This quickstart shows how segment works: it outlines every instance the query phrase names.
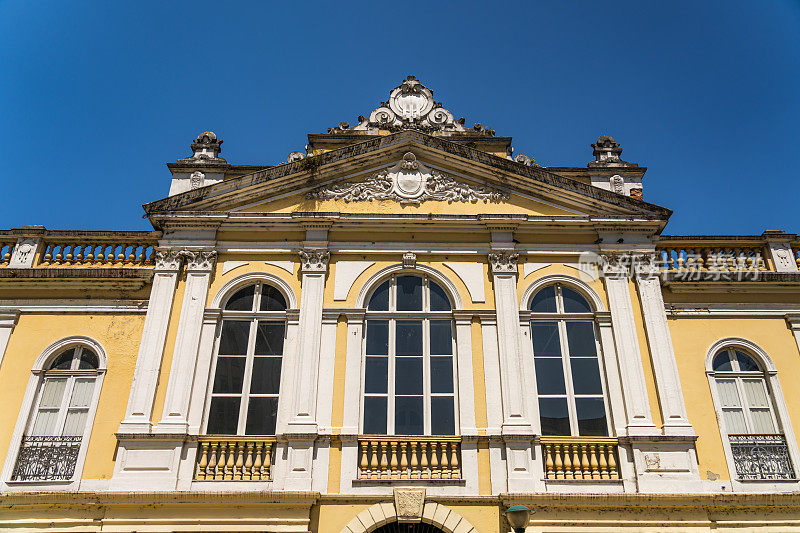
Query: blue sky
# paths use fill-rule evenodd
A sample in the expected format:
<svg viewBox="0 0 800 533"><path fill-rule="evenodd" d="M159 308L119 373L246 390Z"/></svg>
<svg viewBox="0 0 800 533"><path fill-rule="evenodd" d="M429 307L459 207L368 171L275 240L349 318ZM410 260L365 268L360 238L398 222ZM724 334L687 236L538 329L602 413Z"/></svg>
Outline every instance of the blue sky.
<svg viewBox="0 0 800 533"><path fill-rule="evenodd" d="M411 2L164 2L65 2L0 0L0 173L3 189L0 229L40 223L51 229L149 229L140 204L166 196L171 177L164 163L189 155L189 143L200 131L213 130L224 140L222 156L237 164L277 163L306 144L306 136L373 110L408 73L416 74L453 113L513 137L516 152L531 155L544 166L583 166L592 158L590 145L602 132L612 135L624 146L623 158L649 168L645 180L645 199L675 210L666 233L758 234L766 228L800 232L800 175L798 165L800 110L800 2L787 0L695 2Z"/></svg>

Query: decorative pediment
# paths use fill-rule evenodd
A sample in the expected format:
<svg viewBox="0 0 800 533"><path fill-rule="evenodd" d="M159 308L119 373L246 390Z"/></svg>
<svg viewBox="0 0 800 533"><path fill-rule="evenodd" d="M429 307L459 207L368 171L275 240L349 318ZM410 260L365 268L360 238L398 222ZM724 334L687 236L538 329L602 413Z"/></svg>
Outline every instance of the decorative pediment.
<svg viewBox="0 0 800 533"><path fill-rule="evenodd" d="M418 160L412 152L407 152L397 164L372 176L361 182L325 185L307 193L306 198L319 200L336 199L351 202L383 200L392 200L407 204L419 204L427 200L454 202L495 202L508 199L508 193L482 186L472 186L454 179L428 167Z"/></svg>

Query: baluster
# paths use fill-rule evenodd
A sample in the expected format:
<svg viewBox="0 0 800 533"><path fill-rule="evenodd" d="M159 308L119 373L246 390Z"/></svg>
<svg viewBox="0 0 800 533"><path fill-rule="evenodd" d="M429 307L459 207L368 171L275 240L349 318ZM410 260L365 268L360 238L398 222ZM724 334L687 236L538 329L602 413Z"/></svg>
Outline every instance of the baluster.
<svg viewBox="0 0 800 533"><path fill-rule="evenodd" d="M606 445L600 444L598 445L599 463L600 475L601 479L610 479L608 471L608 464L606 458Z"/></svg>
<svg viewBox="0 0 800 533"><path fill-rule="evenodd" d="M58 252L55 256L55 263L59 264L63 262L64 258L64 250L65 246L62 244L58 244Z"/></svg>
<svg viewBox="0 0 800 533"><path fill-rule="evenodd" d="M208 443L200 443L199 446L200 447L199 460L197 464L197 472L195 478L199 480L206 480L206 468L208 465Z"/></svg>
<svg viewBox="0 0 800 533"><path fill-rule="evenodd" d="M565 443L564 448L564 459L563 457L564 465L564 471L565 479L574 479L574 475L571 454L570 445Z"/></svg>
<svg viewBox="0 0 800 533"><path fill-rule="evenodd" d="M124 243L119 243L121 244L114 245L116 250L117 245L118 247L119 245L120 251L116 257L116 262L121 264L124 263L125 257L125 249L126 247Z"/></svg>
<svg viewBox="0 0 800 533"><path fill-rule="evenodd" d="M265 450L264 455L264 464L262 480L263 479L271 480L271 456L273 448L273 442L267 442L264 446Z"/></svg>
<svg viewBox="0 0 800 533"><path fill-rule="evenodd" d="M235 455L235 448L234 443L230 442L226 442L226 450L227 460L225 466L225 471L224 480L230 480L234 479L234 470L236 458Z"/></svg>
<svg viewBox="0 0 800 533"><path fill-rule="evenodd" d="M440 463L441 467L441 479L450 479L450 473L448 457L448 442L441 442L441 448L442 450Z"/></svg>
<svg viewBox="0 0 800 533"><path fill-rule="evenodd" d="M548 479L552 479L555 477L554 472L554 466L553 455L552 451L553 445L549 443L544 443L543 447L545 458L545 477Z"/></svg>
<svg viewBox="0 0 800 533"><path fill-rule="evenodd" d="M225 451L225 442L221 443L214 443L213 448L216 454L215 473L214 480L220 480L224 479L225 467L226 460Z"/></svg>
<svg viewBox="0 0 800 533"><path fill-rule="evenodd" d="M591 479L591 470L589 460L589 458L587 454L588 450L588 446L585 444L579 445L581 456L580 460L581 468L581 474L583 479Z"/></svg>
<svg viewBox="0 0 800 533"><path fill-rule="evenodd" d="M591 472L591 479L600 479L600 474L598 468L598 464L596 452L596 444L589 444L589 452Z"/></svg>
<svg viewBox="0 0 800 533"><path fill-rule="evenodd" d="M620 479L617 471L616 459L615 455L616 449L616 445L608 445L608 461L609 479Z"/></svg>
<svg viewBox="0 0 800 533"><path fill-rule="evenodd" d="M421 464L420 462L421 477L427 479L432 478L430 470L429 472L428 454L427 450L429 445L424 441L420 443L421 453L420 458Z"/></svg>
<svg viewBox="0 0 800 533"><path fill-rule="evenodd" d="M83 262L84 256L84 251L85 245L80 244L78 245L73 245L73 251L74 261L79 264Z"/></svg>
<svg viewBox="0 0 800 533"><path fill-rule="evenodd" d="M246 452L246 459L244 464L243 479L249 480L253 480L253 444L248 442L244 444Z"/></svg>
<svg viewBox="0 0 800 533"><path fill-rule="evenodd" d="M450 444L451 448L451 459L450 463L451 469L451 478L460 479L460 464L458 454L458 449L459 443L454 442Z"/></svg>
<svg viewBox="0 0 800 533"><path fill-rule="evenodd" d="M582 467L580 455L581 444L573 444L572 447L573 456L572 457L572 462L574 475L574 479L582 479Z"/></svg>
<svg viewBox="0 0 800 533"><path fill-rule="evenodd" d="M361 457L359 462L360 468L359 478L363 479L370 479L370 472L368 468L369 464L368 457L368 442L364 441L359 442L360 453Z"/></svg>
<svg viewBox="0 0 800 533"><path fill-rule="evenodd" d="M234 442L235 450L235 454L234 477L235 480L239 480L243 479L244 453L244 443L238 442Z"/></svg>
<svg viewBox="0 0 800 533"><path fill-rule="evenodd" d="M388 464L387 453L387 443L382 441L380 444L381 455L380 470L380 479L387 479L389 476Z"/></svg>
<svg viewBox="0 0 800 533"><path fill-rule="evenodd" d="M390 468L391 470L390 475L390 479L398 479L398 469L397 446L397 442L393 441L389 443L390 451Z"/></svg>
<svg viewBox="0 0 800 533"><path fill-rule="evenodd" d="M430 463L431 475L431 479L441 479L441 471L439 465L439 450L438 442L434 441L430 443L431 453Z"/></svg>
<svg viewBox="0 0 800 533"><path fill-rule="evenodd" d="M558 443L554 445L555 461L555 479L564 479L564 473L563 468L562 457L561 453L562 445Z"/></svg>
<svg viewBox="0 0 800 533"><path fill-rule="evenodd" d="M262 452L263 454L264 443L260 442L254 442L255 451L254 455L254 459L252 469L252 478L258 480L263 479L262 464Z"/></svg>
<svg viewBox="0 0 800 533"><path fill-rule="evenodd" d="M127 263L133 264L136 260L137 245L134 243L130 245L130 251L127 257Z"/></svg>
<svg viewBox="0 0 800 533"><path fill-rule="evenodd" d="M379 472L378 465L379 467L378 448L378 444L376 441L372 441L371 444L372 459L371 460L371 478L379 478Z"/></svg>
<svg viewBox="0 0 800 533"><path fill-rule="evenodd" d="M415 441L411 441L410 446L410 452L411 456L410 463L410 479L419 479L420 477L418 456L417 455L417 449L418 443Z"/></svg>
<svg viewBox="0 0 800 533"><path fill-rule="evenodd" d="M406 453L407 443L403 441L400 444L400 479L409 479L408 464L408 459Z"/></svg>
<svg viewBox="0 0 800 533"><path fill-rule="evenodd" d="M64 263L68 264L73 262L74 256L73 252L74 248L74 244L63 244L64 252L62 254Z"/></svg>
<svg viewBox="0 0 800 533"><path fill-rule="evenodd" d="M208 463L206 468L205 477L206 480L211 480L215 479L217 460L216 462L217 444L213 442L208 445L209 447L209 458Z"/></svg>
<svg viewBox="0 0 800 533"><path fill-rule="evenodd" d="M95 245L90 245L88 244L83 247L84 256L84 260L88 265L94 262L95 257L94 253L95 249Z"/></svg>

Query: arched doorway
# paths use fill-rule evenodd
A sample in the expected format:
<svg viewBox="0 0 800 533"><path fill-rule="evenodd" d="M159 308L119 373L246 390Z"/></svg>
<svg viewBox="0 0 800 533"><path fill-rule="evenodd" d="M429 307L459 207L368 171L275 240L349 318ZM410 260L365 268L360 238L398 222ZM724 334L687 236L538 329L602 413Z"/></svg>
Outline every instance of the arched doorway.
<svg viewBox="0 0 800 533"><path fill-rule="evenodd" d="M373 533L444 533L443 530L435 526L423 522L415 523L409 523L391 522L376 529Z"/></svg>

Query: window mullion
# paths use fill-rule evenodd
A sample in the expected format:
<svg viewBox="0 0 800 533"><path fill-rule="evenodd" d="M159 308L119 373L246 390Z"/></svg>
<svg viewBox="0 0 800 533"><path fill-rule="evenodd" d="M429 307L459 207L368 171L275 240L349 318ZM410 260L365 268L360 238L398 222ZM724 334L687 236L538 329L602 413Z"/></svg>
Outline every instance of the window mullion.
<svg viewBox="0 0 800 533"><path fill-rule="evenodd" d="M63 433L67 414L75 381L75 376L69 376L66 383L54 430L54 436L61 436Z"/></svg>
<svg viewBox="0 0 800 533"><path fill-rule="evenodd" d="M237 433L241 435L245 434L246 424L246 419L249 406L249 394L251 387L252 371L254 355L255 343L258 327L258 320L252 317L248 339L248 344L245 359L245 369L244 373L240 404L240 409Z"/></svg>
<svg viewBox="0 0 800 533"><path fill-rule="evenodd" d="M566 333L566 320L558 320L558 325L562 364L565 382L565 387L571 431L572 435L578 435L578 428L576 408L575 395L573 384L569 354L569 348Z"/></svg>
<svg viewBox="0 0 800 533"><path fill-rule="evenodd" d="M387 355L388 359L387 370L387 424L386 433L389 435L394 435L395 421L395 375L396 353L396 319L389 319L389 330Z"/></svg>
<svg viewBox="0 0 800 533"><path fill-rule="evenodd" d="M739 376L735 376L734 380L740 399L740 403L746 427L748 434L754 434L754 427L751 416L750 409L750 403L745 394L745 392L742 378Z"/></svg>
<svg viewBox="0 0 800 533"><path fill-rule="evenodd" d="M423 432L426 436L431 434L431 407L430 366L430 346L431 342L430 327L430 321L424 318L422 322L423 346L423 369ZM424 296L423 298L423 306L424 304Z"/></svg>

